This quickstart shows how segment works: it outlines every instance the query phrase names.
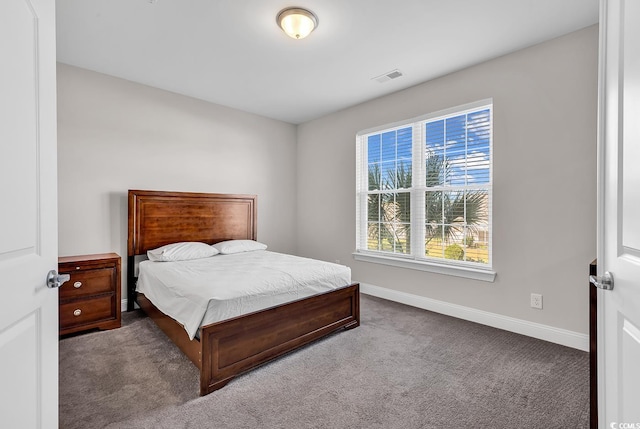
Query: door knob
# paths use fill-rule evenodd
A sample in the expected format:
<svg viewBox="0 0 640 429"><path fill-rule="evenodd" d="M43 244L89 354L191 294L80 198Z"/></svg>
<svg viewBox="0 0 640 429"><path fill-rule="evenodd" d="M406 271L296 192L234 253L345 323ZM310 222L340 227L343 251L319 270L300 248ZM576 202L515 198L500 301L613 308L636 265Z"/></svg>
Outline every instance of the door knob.
<svg viewBox="0 0 640 429"><path fill-rule="evenodd" d="M593 275L589 277L591 284L598 288L606 290L613 290L614 285L613 277L611 273L607 271L602 277L593 276Z"/></svg>
<svg viewBox="0 0 640 429"><path fill-rule="evenodd" d="M47 274L46 283L49 288L59 288L64 283L70 279L70 274L58 274L57 270L52 270Z"/></svg>

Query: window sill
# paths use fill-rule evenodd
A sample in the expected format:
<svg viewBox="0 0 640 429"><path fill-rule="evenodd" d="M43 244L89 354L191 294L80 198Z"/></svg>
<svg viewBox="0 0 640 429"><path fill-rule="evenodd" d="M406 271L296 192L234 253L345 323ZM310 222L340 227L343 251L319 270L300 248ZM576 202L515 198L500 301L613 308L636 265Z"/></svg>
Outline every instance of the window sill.
<svg viewBox="0 0 640 429"><path fill-rule="evenodd" d="M442 274L490 282L494 281L496 276L496 272L491 270L478 269L470 267L456 266L423 261L419 261L412 259L395 258L374 254L367 254L354 251L353 256L355 260L392 266Z"/></svg>

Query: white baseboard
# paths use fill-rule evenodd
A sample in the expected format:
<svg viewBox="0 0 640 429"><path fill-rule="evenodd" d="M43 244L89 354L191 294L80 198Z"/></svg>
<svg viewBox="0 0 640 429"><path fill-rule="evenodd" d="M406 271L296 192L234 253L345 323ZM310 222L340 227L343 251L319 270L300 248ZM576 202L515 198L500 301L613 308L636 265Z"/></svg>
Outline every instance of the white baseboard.
<svg viewBox="0 0 640 429"><path fill-rule="evenodd" d="M585 351L589 351L589 335L514 318L429 298L364 283L360 283L360 289L362 293L412 306L489 326L528 336Z"/></svg>

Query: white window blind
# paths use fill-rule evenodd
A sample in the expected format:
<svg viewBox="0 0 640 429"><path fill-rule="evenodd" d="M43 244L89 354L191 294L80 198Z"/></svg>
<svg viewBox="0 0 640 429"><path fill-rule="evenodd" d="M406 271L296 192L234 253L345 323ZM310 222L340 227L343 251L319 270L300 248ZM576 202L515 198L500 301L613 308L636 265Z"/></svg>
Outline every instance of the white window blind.
<svg viewBox="0 0 640 429"><path fill-rule="evenodd" d="M492 100L483 101L358 133L357 138L356 174L357 184L356 254L378 255L385 258L490 270L492 265L491 257L492 147Z"/></svg>

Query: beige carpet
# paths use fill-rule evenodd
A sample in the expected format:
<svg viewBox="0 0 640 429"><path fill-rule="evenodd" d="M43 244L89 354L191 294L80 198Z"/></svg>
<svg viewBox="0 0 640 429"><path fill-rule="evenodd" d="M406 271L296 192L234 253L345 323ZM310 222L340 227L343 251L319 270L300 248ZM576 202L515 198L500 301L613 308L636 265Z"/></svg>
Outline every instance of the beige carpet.
<svg viewBox="0 0 640 429"><path fill-rule="evenodd" d="M368 296L361 295L361 326L353 330L340 332L239 377L222 389L202 398L198 398L198 376L196 368L147 318L135 313L126 313L123 328L111 331L91 333L62 340L60 344L60 428L280 428L399 428L574 429L589 428L589 378L587 353L553 344Z"/></svg>

